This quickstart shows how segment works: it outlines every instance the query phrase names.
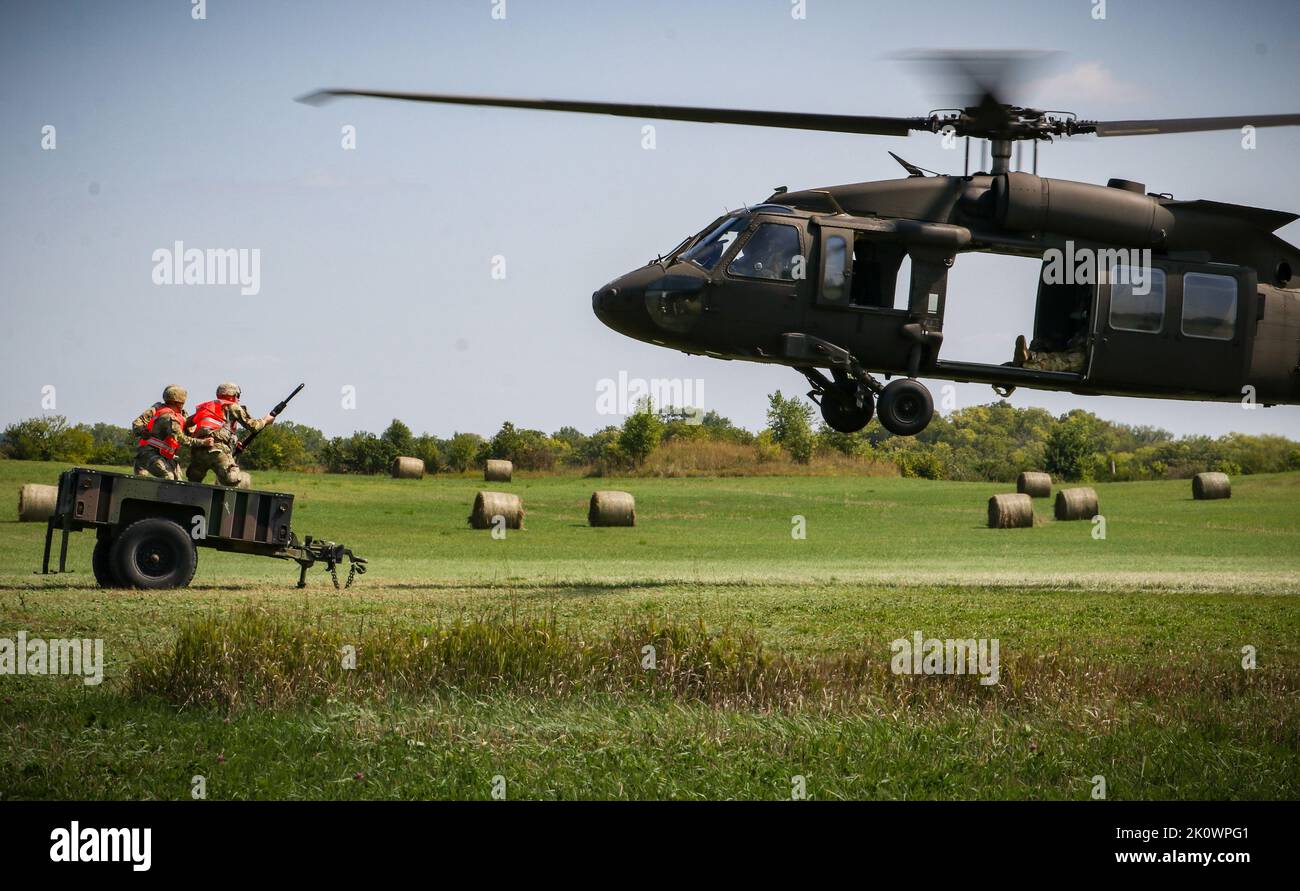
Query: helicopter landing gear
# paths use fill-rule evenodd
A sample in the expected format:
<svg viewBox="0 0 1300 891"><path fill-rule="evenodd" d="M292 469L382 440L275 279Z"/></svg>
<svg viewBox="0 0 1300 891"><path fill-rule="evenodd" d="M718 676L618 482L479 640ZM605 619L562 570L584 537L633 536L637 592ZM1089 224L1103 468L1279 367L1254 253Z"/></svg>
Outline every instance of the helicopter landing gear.
<svg viewBox="0 0 1300 891"><path fill-rule="evenodd" d="M865 428L872 418L875 410L875 391L882 389L878 381L859 369L861 377L852 376L838 369L832 369L833 381L814 368L801 368L813 388L807 395L819 404L823 420L832 429L842 433L853 433Z"/></svg>
<svg viewBox="0 0 1300 891"><path fill-rule="evenodd" d="M920 433L929 423L933 415L933 403L931 395L926 387L912 378L899 378L886 385L878 400L878 414L881 425L897 436L911 436Z"/></svg>

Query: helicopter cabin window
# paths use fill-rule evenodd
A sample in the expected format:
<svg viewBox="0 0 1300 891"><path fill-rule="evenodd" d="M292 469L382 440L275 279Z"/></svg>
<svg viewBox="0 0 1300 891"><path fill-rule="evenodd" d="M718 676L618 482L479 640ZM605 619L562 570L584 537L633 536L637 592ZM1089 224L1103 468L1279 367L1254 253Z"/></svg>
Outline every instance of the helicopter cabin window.
<svg viewBox="0 0 1300 891"><path fill-rule="evenodd" d="M1159 333L1163 328L1165 305L1166 281L1164 271L1156 268L1145 269L1124 265L1114 265L1109 270L1110 294L1109 322L1112 329L1142 333Z"/></svg>
<svg viewBox="0 0 1300 891"><path fill-rule="evenodd" d="M901 246L884 244L859 235L854 241L852 291L850 302L853 306L880 309L894 309L898 304L896 283L901 279L904 284L901 301L906 306L908 285L910 281L910 261Z"/></svg>
<svg viewBox="0 0 1300 891"><path fill-rule="evenodd" d="M1182 332L1185 336L1222 340L1230 340L1234 337L1237 312L1237 280L1231 276L1188 272L1183 277L1183 299Z"/></svg>
<svg viewBox="0 0 1300 891"><path fill-rule="evenodd" d="M798 229L790 225L774 223L762 223L750 236L728 266L728 272L733 275L754 278L793 281L797 262L802 258Z"/></svg>
<svg viewBox="0 0 1300 891"><path fill-rule="evenodd" d="M844 237L836 235L827 239L823 269L822 292L823 299L830 302L842 303L846 296L846 274L848 267L848 248Z"/></svg>

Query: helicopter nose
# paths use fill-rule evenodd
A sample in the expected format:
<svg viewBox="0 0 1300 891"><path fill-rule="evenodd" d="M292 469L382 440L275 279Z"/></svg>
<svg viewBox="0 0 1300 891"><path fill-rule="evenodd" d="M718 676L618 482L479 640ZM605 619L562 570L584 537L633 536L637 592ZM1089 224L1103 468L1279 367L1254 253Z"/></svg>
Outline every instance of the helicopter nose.
<svg viewBox="0 0 1300 891"><path fill-rule="evenodd" d="M646 309L645 296L645 286L660 275L660 271L638 270L620 277L592 294L592 309L597 318L608 327L624 335L638 339L648 339L654 336L654 326Z"/></svg>
<svg viewBox="0 0 1300 891"><path fill-rule="evenodd" d="M702 290L707 282L703 277L679 272L667 274L659 266L650 266L622 276L593 294L593 311L605 325L628 336L657 343L684 334L694 326L703 309Z"/></svg>

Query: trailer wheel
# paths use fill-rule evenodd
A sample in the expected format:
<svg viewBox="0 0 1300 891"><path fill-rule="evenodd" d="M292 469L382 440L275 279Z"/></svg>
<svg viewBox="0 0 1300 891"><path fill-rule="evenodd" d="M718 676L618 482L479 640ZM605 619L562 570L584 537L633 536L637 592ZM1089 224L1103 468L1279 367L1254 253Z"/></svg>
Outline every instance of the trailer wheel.
<svg viewBox="0 0 1300 891"><path fill-rule="evenodd" d="M132 523L115 538L111 546L109 563L119 583L131 587L145 589L160 589L188 586L197 567L197 550L190 537L182 527L173 521L159 518L147 518Z"/></svg>
<svg viewBox="0 0 1300 891"><path fill-rule="evenodd" d="M111 537L103 536L97 539L92 555L92 568L94 576L99 586L103 588L118 588L122 586L113 572L110 556L112 541Z"/></svg>

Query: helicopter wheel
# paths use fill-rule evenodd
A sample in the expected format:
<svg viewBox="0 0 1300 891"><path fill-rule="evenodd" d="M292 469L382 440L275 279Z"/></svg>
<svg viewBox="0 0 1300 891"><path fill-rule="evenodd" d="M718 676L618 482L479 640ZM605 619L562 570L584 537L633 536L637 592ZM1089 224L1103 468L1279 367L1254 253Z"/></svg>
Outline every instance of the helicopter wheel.
<svg viewBox="0 0 1300 891"><path fill-rule="evenodd" d="M911 436L920 433L929 423L933 415L933 404L931 395L926 387L917 381L909 378L895 380L886 385L880 396L878 408L880 424L891 433L901 436Z"/></svg>
<svg viewBox="0 0 1300 891"><path fill-rule="evenodd" d="M872 419L875 407L874 399L870 393L864 393L862 407L857 405L852 395L839 393L827 393L821 397L821 415L827 426L840 433L854 433L863 429Z"/></svg>

